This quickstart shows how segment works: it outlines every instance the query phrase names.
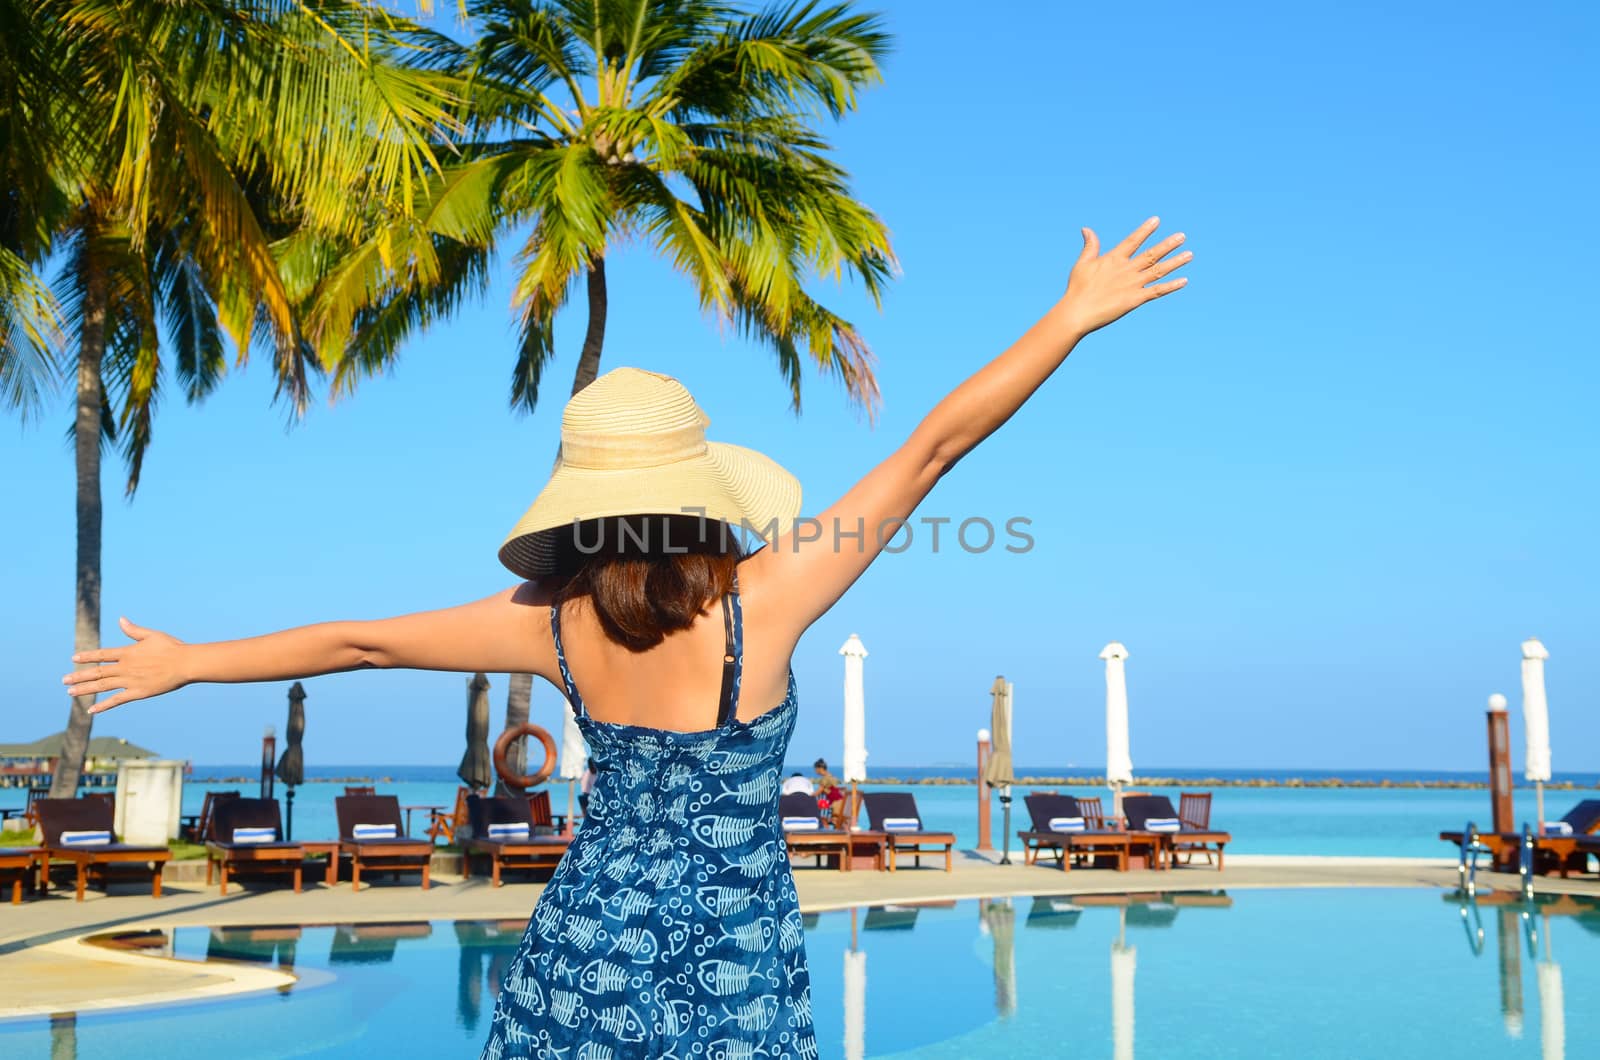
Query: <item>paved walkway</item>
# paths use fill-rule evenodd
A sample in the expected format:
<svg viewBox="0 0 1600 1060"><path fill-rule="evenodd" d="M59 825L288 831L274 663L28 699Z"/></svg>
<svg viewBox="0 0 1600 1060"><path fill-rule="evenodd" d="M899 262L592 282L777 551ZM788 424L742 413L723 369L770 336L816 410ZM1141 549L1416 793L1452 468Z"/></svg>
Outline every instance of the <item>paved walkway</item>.
<svg viewBox="0 0 1600 1060"><path fill-rule="evenodd" d="M129 885L116 886L110 896L94 891L80 904L61 891L17 906L0 905L0 979L6 983L0 1018L167 1002L178 998L272 988L286 982L280 972L245 966L206 965L123 953L78 941L87 934L206 925L325 924L388 921L527 918L543 885L513 882L494 889L484 879L435 876L432 890L386 880L353 895L347 882L331 888L311 883L302 894L270 886L255 891L236 886L226 898L200 885L168 885L159 901ZM854 905L1034 894L1105 894L1272 887L1455 887L1456 870L1444 860L1235 856L1222 873L1198 866L1162 872L1079 870L1065 873L1054 867L995 864L994 856L964 851L948 874L940 868L903 868L894 873L796 868L801 907L809 912ZM1600 896L1600 882L1591 879L1539 880L1540 891ZM1481 874L1481 887L1515 892L1516 877Z"/></svg>

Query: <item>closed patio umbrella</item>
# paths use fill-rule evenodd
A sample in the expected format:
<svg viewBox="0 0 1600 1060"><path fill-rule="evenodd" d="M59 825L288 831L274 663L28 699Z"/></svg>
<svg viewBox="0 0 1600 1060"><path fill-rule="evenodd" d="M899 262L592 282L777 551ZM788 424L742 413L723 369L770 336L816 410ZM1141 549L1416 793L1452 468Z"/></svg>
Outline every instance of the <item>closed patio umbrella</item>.
<svg viewBox="0 0 1600 1060"><path fill-rule="evenodd" d="M466 749L456 772L463 784L474 791L486 790L493 780L488 738L490 724L489 679L481 671L468 680L467 716L465 737Z"/></svg>
<svg viewBox="0 0 1600 1060"><path fill-rule="evenodd" d="M1565 1060L1564 992L1561 966L1553 961L1550 951L1550 924L1548 916L1545 921L1545 957L1537 965L1537 980L1539 993L1542 1060Z"/></svg>
<svg viewBox="0 0 1600 1060"><path fill-rule="evenodd" d="M1011 898L986 900L983 907L983 925L993 940L993 970L996 1014L1002 1020L1015 1015L1017 1008L1015 944L1015 911Z"/></svg>
<svg viewBox="0 0 1600 1060"><path fill-rule="evenodd" d="M287 787L284 838L292 841L293 807L296 787L304 783L303 737L306 723L304 704L306 693L301 683L296 680L289 692L289 710L285 733L286 745L274 771L276 776Z"/></svg>
<svg viewBox="0 0 1600 1060"><path fill-rule="evenodd" d="M1522 681L1525 730L1525 778L1535 783L1537 808L1536 827L1539 834L1544 832L1544 798L1543 785L1551 779L1551 753L1548 708L1545 688L1544 665L1549 653L1539 640L1531 638L1522 643Z"/></svg>
<svg viewBox="0 0 1600 1060"><path fill-rule="evenodd" d="M1119 929L1118 939L1113 942L1111 956L1112 1030L1114 1060L1135 1060L1135 996L1136 948L1125 944L1125 907L1122 912L1124 926Z"/></svg>
<svg viewBox="0 0 1600 1060"><path fill-rule="evenodd" d="M867 753L865 733L864 660L868 653L859 637L853 632L838 652L845 658L843 721L843 780L851 786L851 802L849 819L853 828L857 816L859 800L858 784L867 779L866 766Z"/></svg>
<svg viewBox="0 0 1600 1060"><path fill-rule="evenodd" d="M1011 786L1014 781L1012 759L1012 684L998 675L991 687L991 751L985 764L983 781L996 790L1003 808L1002 864L1011 864L1009 853Z"/></svg>
<svg viewBox="0 0 1600 1060"><path fill-rule="evenodd" d="M563 697L562 701L563 719L562 734L556 775L558 779L567 781L568 791L568 806L564 831L570 835L576 811L575 788L577 782L582 780L588 770L588 748L570 703Z"/></svg>
<svg viewBox="0 0 1600 1060"><path fill-rule="evenodd" d="M861 1060L865 1057L866 979L866 952L851 947L843 953L844 1032L845 1054L846 1060Z"/></svg>
<svg viewBox="0 0 1600 1060"><path fill-rule="evenodd" d="M1110 642L1099 655L1106 663L1106 730L1107 752L1106 779L1113 792L1113 815L1121 818L1122 786L1133 781L1128 720L1128 703L1125 672L1125 661L1128 657L1127 649L1119 642Z"/></svg>

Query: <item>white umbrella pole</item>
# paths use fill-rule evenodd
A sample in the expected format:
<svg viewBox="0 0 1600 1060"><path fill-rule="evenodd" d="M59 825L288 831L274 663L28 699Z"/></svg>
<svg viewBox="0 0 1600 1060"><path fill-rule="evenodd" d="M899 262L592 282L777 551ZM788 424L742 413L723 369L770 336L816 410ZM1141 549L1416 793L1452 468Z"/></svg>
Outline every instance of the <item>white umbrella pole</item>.
<svg viewBox="0 0 1600 1060"><path fill-rule="evenodd" d="M1119 928L1119 938L1113 944L1111 956L1113 1060L1135 1060L1135 985L1136 951L1124 942L1126 907L1120 911L1123 927Z"/></svg>
<svg viewBox="0 0 1600 1060"><path fill-rule="evenodd" d="M1106 693L1106 730L1107 752L1106 779L1113 792L1113 817L1120 820L1122 813L1122 786L1133 780L1130 746L1128 716L1128 699L1124 661L1130 656L1125 646L1118 642L1110 642L1098 656L1105 661Z"/></svg>
<svg viewBox="0 0 1600 1060"><path fill-rule="evenodd" d="M850 785L850 823L853 828L859 812L859 783L866 780L866 762L868 754L865 744L864 660L869 655L859 637L853 632L838 652L844 657L843 715L843 780Z"/></svg>
<svg viewBox="0 0 1600 1060"><path fill-rule="evenodd" d="M1549 651L1536 639L1531 638L1521 644L1522 660L1523 709L1525 725L1525 778L1535 784L1537 817L1535 823L1536 834L1543 834L1545 817L1543 784L1551 778L1551 752L1548 707L1545 685L1544 667Z"/></svg>
<svg viewBox="0 0 1600 1060"><path fill-rule="evenodd" d="M1564 992L1561 967L1553 961L1551 951L1550 923L1547 915L1544 923L1545 957L1536 970L1540 998L1541 1050L1542 1060L1565 1060Z"/></svg>

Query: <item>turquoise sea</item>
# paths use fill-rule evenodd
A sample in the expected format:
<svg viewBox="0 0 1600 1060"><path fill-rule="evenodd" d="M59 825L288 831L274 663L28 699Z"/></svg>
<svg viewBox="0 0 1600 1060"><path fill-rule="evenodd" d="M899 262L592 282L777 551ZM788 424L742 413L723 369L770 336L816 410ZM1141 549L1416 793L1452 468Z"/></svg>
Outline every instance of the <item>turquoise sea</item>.
<svg viewBox="0 0 1600 1060"><path fill-rule="evenodd" d="M1193 789L1213 791L1212 824L1234 834L1228 853L1358 856L1449 857L1454 849L1436 838L1441 829L1459 829L1470 820L1487 827L1490 801L1486 790L1402 787L1209 787L1196 783ZM370 778L380 793L395 794L402 805L453 805L458 784L451 766L346 766L308 767L308 778ZM954 831L962 848L976 847L978 828L976 785L909 784L928 827ZM1149 772L1153 776L1314 782L1329 777L1393 784L1481 780L1476 774L1419 771L1412 773L1168 769ZM331 838L337 834L332 800L343 792L342 783L313 780L295 790L293 832L300 839ZM206 778L257 777L258 766L198 764L185 788L184 812L197 812L206 789L225 789L257 794L258 781L223 783ZM1600 797L1600 775L1563 776L1587 790L1546 792L1546 818L1558 818L1584 797ZM971 769L883 766L873 772L884 778L972 777ZM1520 787L1515 794L1517 820L1534 820L1535 792ZM1012 834L1026 827L1026 813L1020 798L1032 788L1014 788ZM1072 772L1058 767L1018 767L1017 776L1070 776ZM1002 812L998 799L989 799L995 847L1001 843ZM566 785L558 782L550 786L553 809L563 813L567 803ZM1052 786L1071 794L1107 796L1105 787ZM426 827L426 811L414 813L413 834ZM1175 798L1180 788L1151 788ZM792 764L785 772L810 772L809 768ZM882 785L866 784L863 790L884 790ZM274 792L281 800L285 789L278 783Z"/></svg>

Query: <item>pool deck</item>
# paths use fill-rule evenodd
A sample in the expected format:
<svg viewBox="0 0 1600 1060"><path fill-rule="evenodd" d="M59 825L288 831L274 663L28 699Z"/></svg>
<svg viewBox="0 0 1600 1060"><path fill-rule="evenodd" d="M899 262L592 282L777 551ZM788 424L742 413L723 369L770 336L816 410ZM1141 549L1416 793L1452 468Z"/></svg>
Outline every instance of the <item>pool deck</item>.
<svg viewBox="0 0 1600 1060"><path fill-rule="evenodd" d="M543 885L517 881L495 889L482 879L436 875L427 893L413 883L382 881L353 895L347 882L332 888L310 883L300 896L277 886L235 886L227 897L199 884L167 884L159 901L130 884L116 886L110 896L92 890L81 904L60 889L17 906L0 904L0 1019L155 1004L279 988L293 982L286 974L259 966L206 964L123 953L81 941L88 934L156 928L433 920L527 918ZM1455 888L1457 871L1451 860L1231 855L1221 873L1199 865L1160 872L1079 869L1066 873L1053 866L999 865L997 853L959 852L952 872L936 867L842 873L797 865L795 872L802 909L809 912L866 904L930 902L1011 895L1139 893L1285 887L1398 887ZM1600 880L1540 878L1539 892L1600 896ZM1480 872L1479 889L1515 893L1516 877Z"/></svg>

